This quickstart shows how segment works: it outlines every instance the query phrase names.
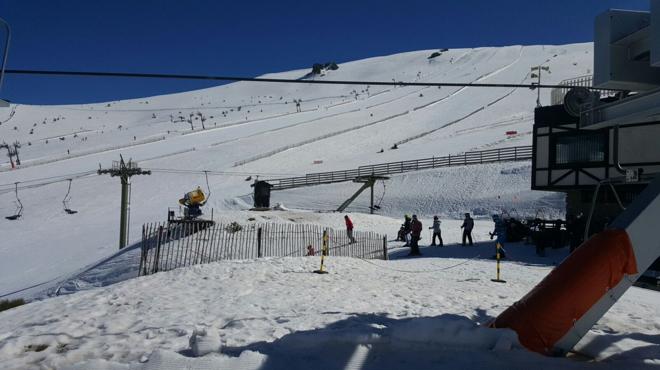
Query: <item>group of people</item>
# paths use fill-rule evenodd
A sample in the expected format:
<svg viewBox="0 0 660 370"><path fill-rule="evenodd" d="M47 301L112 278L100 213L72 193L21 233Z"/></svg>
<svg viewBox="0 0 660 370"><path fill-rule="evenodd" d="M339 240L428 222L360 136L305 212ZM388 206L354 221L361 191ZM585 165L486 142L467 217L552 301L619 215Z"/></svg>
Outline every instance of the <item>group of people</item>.
<svg viewBox="0 0 660 370"><path fill-rule="evenodd" d="M418 218L416 214L411 217L405 214L404 218L404 222L399 232L397 240L406 242L410 247L410 256L416 256L421 255L419 248L419 242L423 228L422 222ZM466 246L469 241L469 246L473 246L472 231L474 227L474 222L469 213L465 213L465 218L461 228L463 230L462 245ZM432 231L431 246L436 246L443 247L444 243L442 238L441 227L441 222L436 214L433 218L433 224L428 228Z"/></svg>
<svg viewBox="0 0 660 370"><path fill-rule="evenodd" d="M405 241L410 248L409 256L421 256L419 242L422 237L423 226L417 215L413 214L412 217L406 214L404 217L404 222L401 227L398 234L397 241ZM504 217L496 214L491 217L495 225L493 232L489 233L491 239L496 238L495 258L506 258L506 251L503 246L507 240L507 222ZM585 225L582 217L576 217L569 215L566 222L566 228L568 232L571 252L583 241L583 236ZM460 227L462 230L462 246L473 246L473 239L472 232L474 228L474 220L469 213L465 213L463 221ZM441 221L437 215L433 217L433 223L428 229L432 230L431 244L428 246L444 246L441 230ZM353 235L354 225L348 215L344 215L344 219L346 227L346 234L350 244L357 243ZM313 251L308 251L308 255L315 255Z"/></svg>
<svg viewBox="0 0 660 370"><path fill-rule="evenodd" d="M405 215L404 222L399 233L398 240L407 242L410 247L410 251L409 256L417 256L421 255L419 248L419 241L421 238L422 224L414 214L411 219L408 215ZM498 215L493 215L493 220L495 224L495 228L491 234L491 239L496 236L496 255L499 253L499 258L506 258L506 252L504 248L504 243L506 240L506 226L503 219ZM473 246L473 241L472 232L474 228L474 220L469 213L465 213L463 222L461 226L462 232L462 246ZM436 214L433 218L433 223L430 228L433 232L430 246L438 246L443 247L444 245L441 233L441 222ZM436 245L436 237L439 241ZM499 243L499 251L497 248Z"/></svg>
<svg viewBox="0 0 660 370"><path fill-rule="evenodd" d="M397 240L401 241L405 241L410 248L409 256L420 256L419 242L421 238L423 227L422 223L414 213L411 218L407 213L404 217L404 222L399 231ZM493 215L493 220L495 224L494 232L490 233L491 238L496 237L496 245L499 245L499 251L496 246L496 256L498 252L500 258L506 258L506 252L503 245L506 240L506 225L503 218L498 215ZM461 226L462 232L462 246L473 246L473 241L472 232L474 228L474 220L469 213L465 213L463 222ZM442 238L441 227L441 221L436 214L433 218L433 222L429 229L432 230L431 246L436 246L443 247L444 243ZM347 236L351 244L356 242L353 233L354 226L352 221L347 214L344 217L346 228Z"/></svg>

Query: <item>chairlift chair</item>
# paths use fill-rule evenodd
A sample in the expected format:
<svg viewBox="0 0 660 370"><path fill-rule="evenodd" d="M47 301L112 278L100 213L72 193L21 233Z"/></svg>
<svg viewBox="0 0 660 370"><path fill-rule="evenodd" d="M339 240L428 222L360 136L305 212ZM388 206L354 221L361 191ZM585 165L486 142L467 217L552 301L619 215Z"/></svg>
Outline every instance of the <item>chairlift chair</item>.
<svg viewBox="0 0 660 370"><path fill-rule="evenodd" d="M19 219L22 215L23 210L23 206L18 196L18 182L16 182L15 185L15 194L16 198L17 208L14 214L10 216L9 216L4 217L8 220L15 220Z"/></svg>
<svg viewBox="0 0 660 370"><path fill-rule="evenodd" d="M70 209L68 205L68 203L70 200L70 194L72 182L72 179L68 179L69 183L67 192L62 202L64 210L67 214L74 214L78 213L78 211Z"/></svg>

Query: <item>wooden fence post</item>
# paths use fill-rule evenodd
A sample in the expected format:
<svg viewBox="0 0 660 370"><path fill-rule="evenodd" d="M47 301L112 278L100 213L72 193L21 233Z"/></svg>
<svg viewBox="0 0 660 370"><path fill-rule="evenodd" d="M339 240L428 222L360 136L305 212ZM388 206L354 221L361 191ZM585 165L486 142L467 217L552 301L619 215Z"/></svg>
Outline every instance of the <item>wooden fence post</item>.
<svg viewBox="0 0 660 370"><path fill-rule="evenodd" d="M163 226L158 226L157 246L154 261L153 273L157 273L158 272L158 268L160 256L161 241L161 237L163 230Z"/></svg>
<svg viewBox="0 0 660 370"><path fill-rule="evenodd" d="M257 257L260 258L262 257L262 228L260 227L258 227L257 232Z"/></svg>
<svg viewBox="0 0 660 370"><path fill-rule="evenodd" d="M384 260L388 260L387 240L387 236L383 236L383 256Z"/></svg>
<svg viewBox="0 0 660 370"><path fill-rule="evenodd" d="M145 245L146 239L146 231L145 224L143 224L142 229L142 236L141 251L141 255L139 267L138 272L138 276L142 276L142 268L144 267L145 269L145 274L143 275L146 275L146 266L144 266L145 262L146 256L146 249Z"/></svg>

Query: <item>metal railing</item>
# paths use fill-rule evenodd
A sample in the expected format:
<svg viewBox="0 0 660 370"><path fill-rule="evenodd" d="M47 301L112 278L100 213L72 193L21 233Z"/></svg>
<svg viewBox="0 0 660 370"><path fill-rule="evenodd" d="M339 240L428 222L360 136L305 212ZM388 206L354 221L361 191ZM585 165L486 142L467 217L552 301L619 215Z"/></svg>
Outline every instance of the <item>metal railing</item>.
<svg viewBox="0 0 660 370"><path fill-rule="evenodd" d="M296 177L264 180L272 185L271 190L281 190L301 187L349 181L362 177L373 176L379 176L434 168L489 163L511 161L528 160L532 158L532 146L517 146L487 150L467 152L461 154L427 158L362 166L356 169L316 173L308 174L304 176Z"/></svg>
<svg viewBox="0 0 660 370"><path fill-rule="evenodd" d="M551 105L563 104L563 100L567 92L572 88L577 86L590 88L593 84L593 75L585 75L574 78L564 80L559 83L559 85L565 85L568 87L562 88L555 88L551 90Z"/></svg>
<svg viewBox="0 0 660 370"><path fill-rule="evenodd" d="M551 90L551 105L556 105L563 104L564 97L569 90L575 87L585 87L590 89L590 90L599 92L601 98L613 96L616 94L616 91L593 88L593 75L585 75L581 76L564 80L559 83L559 85L565 85L566 87L559 88L555 88Z"/></svg>

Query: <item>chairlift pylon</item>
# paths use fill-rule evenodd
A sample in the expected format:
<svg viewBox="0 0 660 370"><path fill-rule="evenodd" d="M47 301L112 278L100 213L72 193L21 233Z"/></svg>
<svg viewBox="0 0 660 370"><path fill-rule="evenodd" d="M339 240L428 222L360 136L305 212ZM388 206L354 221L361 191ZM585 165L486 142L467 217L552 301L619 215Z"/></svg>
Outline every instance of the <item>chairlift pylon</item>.
<svg viewBox="0 0 660 370"><path fill-rule="evenodd" d="M206 183L207 189L207 193L206 198L202 204L200 205L204 206L208 201L211 195L211 192L209 184L208 175L208 171L204 171Z"/></svg>
<svg viewBox="0 0 660 370"><path fill-rule="evenodd" d="M68 189L66 194L62 202L64 210L67 214L76 214L78 211L70 209L68 205L68 203L70 200L70 194L72 182L72 179L68 179L69 184L68 185Z"/></svg>
<svg viewBox="0 0 660 370"><path fill-rule="evenodd" d="M15 182L15 194L17 206L17 208L14 214L10 216L8 216L4 217L8 220L16 220L22 216L23 208L22 202L21 202L19 197L18 196L18 186L19 182Z"/></svg>

